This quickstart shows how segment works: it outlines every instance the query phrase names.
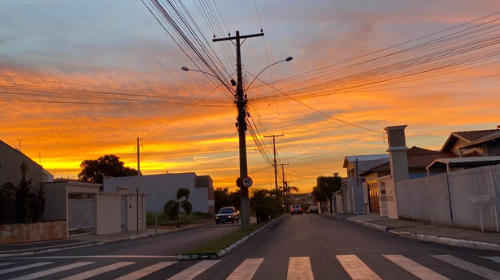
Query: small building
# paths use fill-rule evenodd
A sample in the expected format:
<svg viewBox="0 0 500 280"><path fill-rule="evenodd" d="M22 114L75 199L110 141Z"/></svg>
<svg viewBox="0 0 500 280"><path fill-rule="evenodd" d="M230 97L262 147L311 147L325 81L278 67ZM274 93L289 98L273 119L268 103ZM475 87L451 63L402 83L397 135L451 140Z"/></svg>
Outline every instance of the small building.
<svg viewBox="0 0 500 280"><path fill-rule="evenodd" d="M441 149L441 152L453 152L461 157L490 156L500 156L500 124L497 129L487 130L466 131L456 132L452 132Z"/></svg>
<svg viewBox="0 0 500 280"><path fill-rule="evenodd" d="M146 229L145 214L145 195L141 194L137 197L135 193L130 193L128 188L119 188L114 192L104 192L100 191L102 184L70 180L57 180L53 182L44 183L44 188L46 200L46 205L43 217L43 221L66 221L67 225L67 237L76 232L81 233L103 234L116 233L126 230L136 230L139 222L139 229Z"/></svg>
<svg viewBox="0 0 500 280"><path fill-rule="evenodd" d="M120 187L129 187L131 193L135 193L138 185L141 193L147 194L146 201L147 211L156 212L163 212L164 205L168 200L176 198L176 193L179 188L186 188L190 190L190 195L189 200L193 206L193 212L198 212L209 213L215 216L215 207L213 189L213 182L210 176L198 176L193 172L188 173L174 173L150 175L118 177L105 177L103 187L105 192L115 192Z"/></svg>

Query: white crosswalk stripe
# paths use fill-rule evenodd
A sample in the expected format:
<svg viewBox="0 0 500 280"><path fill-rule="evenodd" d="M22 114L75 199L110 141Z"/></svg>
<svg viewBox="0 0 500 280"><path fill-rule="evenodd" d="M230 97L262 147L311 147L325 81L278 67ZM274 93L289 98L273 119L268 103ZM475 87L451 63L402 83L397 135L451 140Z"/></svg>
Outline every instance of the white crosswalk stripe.
<svg viewBox="0 0 500 280"><path fill-rule="evenodd" d="M196 264L177 274L170 278L168 279L171 280L190 280L199 275L206 270L212 266L219 262L219 260L205 260Z"/></svg>
<svg viewBox="0 0 500 280"><path fill-rule="evenodd" d="M261 264L264 260L264 258L256 258L252 259L247 259L225 280L251 280L254 275Z"/></svg>
<svg viewBox="0 0 500 280"><path fill-rule="evenodd" d="M354 280L381 280L381 278L377 275L365 264L355 255L343 255L339 256L336 256L342 266L351 277Z"/></svg>
<svg viewBox="0 0 500 280"><path fill-rule="evenodd" d="M40 263L35 263L12 268L3 270L0 271L0 275L6 274L8 273L20 271L28 269L42 266L50 264L52 264L52 262L38 262Z"/></svg>
<svg viewBox="0 0 500 280"><path fill-rule="evenodd" d="M434 255L433 257L470 272L483 277L490 280L496 280L500 279L500 273L497 272L470 262L465 261L461 259L448 255Z"/></svg>
<svg viewBox="0 0 500 280"><path fill-rule="evenodd" d="M96 268L88 265L99 263L93 262L77 262L50 268L43 267L55 263L51 262L40 262L28 264L22 264L16 267L7 267L9 264L15 266L15 262L0 263L0 267L6 267L6 269L0 269L0 279L21 280L30 280L48 276L57 276L54 274L83 267L84 273L81 268L77 273L62 280L81 280L93 277L99 278L101 274L124 268L137 262L117 262ZM377 274L356 255L336 255L338 262L353 280L382 280ZM444 276L402 255L381 255L387 259L420 279L427 280L444 280L449 279ZM430 255L436 259L469 272L485 279L493 280L500 279L500 272L464 260L450 255ZM286 274L288 280L314 280L313 268L309 257L290 257ZM265 258L253 258L244 260L225 280L250 280L254 278L258 271L265 262ZM127 269L126 274L114 280L137 280L164 269L168 270L170 266L179 263L176 261L159 261L137 270ZM190 266L168 279L172 280L190 280L200 275L213 266L220 262L220 260L204 260L186 264ZM482 258L498 261L498 257L492 256L483 256ZM9 278L7 274L17 272L16 278Z"/></svg>
<svg viewBox="0 0 500 280"><path fill-rule="evenodd" d="M29 280L38 278L49 275L68 270L75 268L84 266L90 264L92 264L92 262L78 262L72 264L54 268L39 272L11 279L9 280Z"/></svg>
<svg viewBox="0 0 500 280"><path fill-rule="evenodd" d="M291 257L289 261L287 280L313 280L314 278L309 257Z"/></svg>
<svg viewBox="0 0 500 280"><path fill-rule="evenodd" d="M96 276L107 272L121 268L135 263L133 262L118 262L113 264L102 267L85 272L78 274L62 279L63 280L81 280Z"/></svg>
<svg viewBox="0 0 500 280"><path fill-rule="evenodd" d="M146 276L152 273L162 269L178 262L161 262L156 264L146 267L142 269L123 276L116 279L114 280L135 280Z"/></svg>
<svg viewBox="0 0 500 280"><path fill-rule="evenodd" d="M419 264L403 256L399 255L384 255L384 257L411 273L420 279L425 280L449 280L449 279L431 270L426 267Z"/></svg>

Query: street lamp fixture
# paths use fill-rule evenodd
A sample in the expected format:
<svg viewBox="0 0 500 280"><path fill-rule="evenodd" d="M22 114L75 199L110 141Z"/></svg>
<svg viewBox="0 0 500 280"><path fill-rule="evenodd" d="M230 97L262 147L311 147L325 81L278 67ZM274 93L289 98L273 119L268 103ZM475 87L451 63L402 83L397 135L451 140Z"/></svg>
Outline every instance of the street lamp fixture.
<svg viewBox="0 0 500 280"><path fill-rule="evenodd" d="M283 62L288 62L294 59L290 56L285 59L278 61L269 65L260 71L254 78L251 83L247 86L246 90L248 90L250 87L252 85L262 72L274 65Z"/></svg>

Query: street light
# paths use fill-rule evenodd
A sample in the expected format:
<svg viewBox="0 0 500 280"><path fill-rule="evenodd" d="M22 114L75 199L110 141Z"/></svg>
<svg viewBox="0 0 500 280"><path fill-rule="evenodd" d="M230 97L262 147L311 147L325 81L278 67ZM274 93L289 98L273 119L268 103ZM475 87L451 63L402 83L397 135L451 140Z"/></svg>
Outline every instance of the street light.
<svg viewBox="0 0 500 280"><path fill-rule="evenodd" d="M241 43L240 39L254 37L263 35L263 33L255 35L240 36L237 30L235 40L236 38L237 54L237 82L231 79L231 84L237 87L234 95L236 99L235 103L236 103L238 111L237 124L239 139L240 176L237 181L237 186L240 187L241 193L241 212L242 230L250 230L250 210L248 189L253 183L252 179L248 176L246 146L246 139L245 134L247 127L245 119L247 115L247 110L246 106L247 102L243 87L241 55L240 50ZM293 60L292 56L285 59L274 63L261 70L257 76L247 88L247 90L250 86L261 73L268 68L278 63L286 61L287 62ZM214 77L221 82L225 84L220 78L212 74L203 71L190 69L184 66L180 68L184 71L191 71L200 72ZM233 39L232 37L224 39L214 39L214 41L228 40Z"/></svg>
<svg viewBox="0 0 500 280"><path fill-rule="evenodd" d="M248 90L250 87L255 81L262 72L274 65L283 62L288 62L294 59L290 56L285 59L281 60L269 65L260 71L254 78L251 83L247 86L246 90ZM186 69L185 71L187 71Z"/></svg>

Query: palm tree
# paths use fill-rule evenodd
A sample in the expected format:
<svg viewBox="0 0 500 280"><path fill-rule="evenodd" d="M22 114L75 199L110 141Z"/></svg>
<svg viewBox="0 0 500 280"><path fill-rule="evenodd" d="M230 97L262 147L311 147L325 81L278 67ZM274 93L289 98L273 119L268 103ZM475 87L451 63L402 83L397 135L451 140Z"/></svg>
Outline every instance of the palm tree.
<svg viewBox="0 0 500 280"><path fill-rule="evenodd" d="M186 188L178 188L176 195L176 200L170 200L165 203L164 208L164 212L170 220L176 220L176 225L178 229L180 227L179 220L179 215L181 206L187 216L192 213L192 204L188 201L190 193L190 190ZM184 200L180 200L184 197Z"/></svg>
<svg viewBox="0 0 500 280"><path fill-rule="evenodd" d="M286 181L283 187L283 191L285 198L285 206L287 214L289 210L289 200L288 196L289 194L295 192L293 193L298 193L300 192L299 188L293 186L289 186L287 182Z"/></svg>

